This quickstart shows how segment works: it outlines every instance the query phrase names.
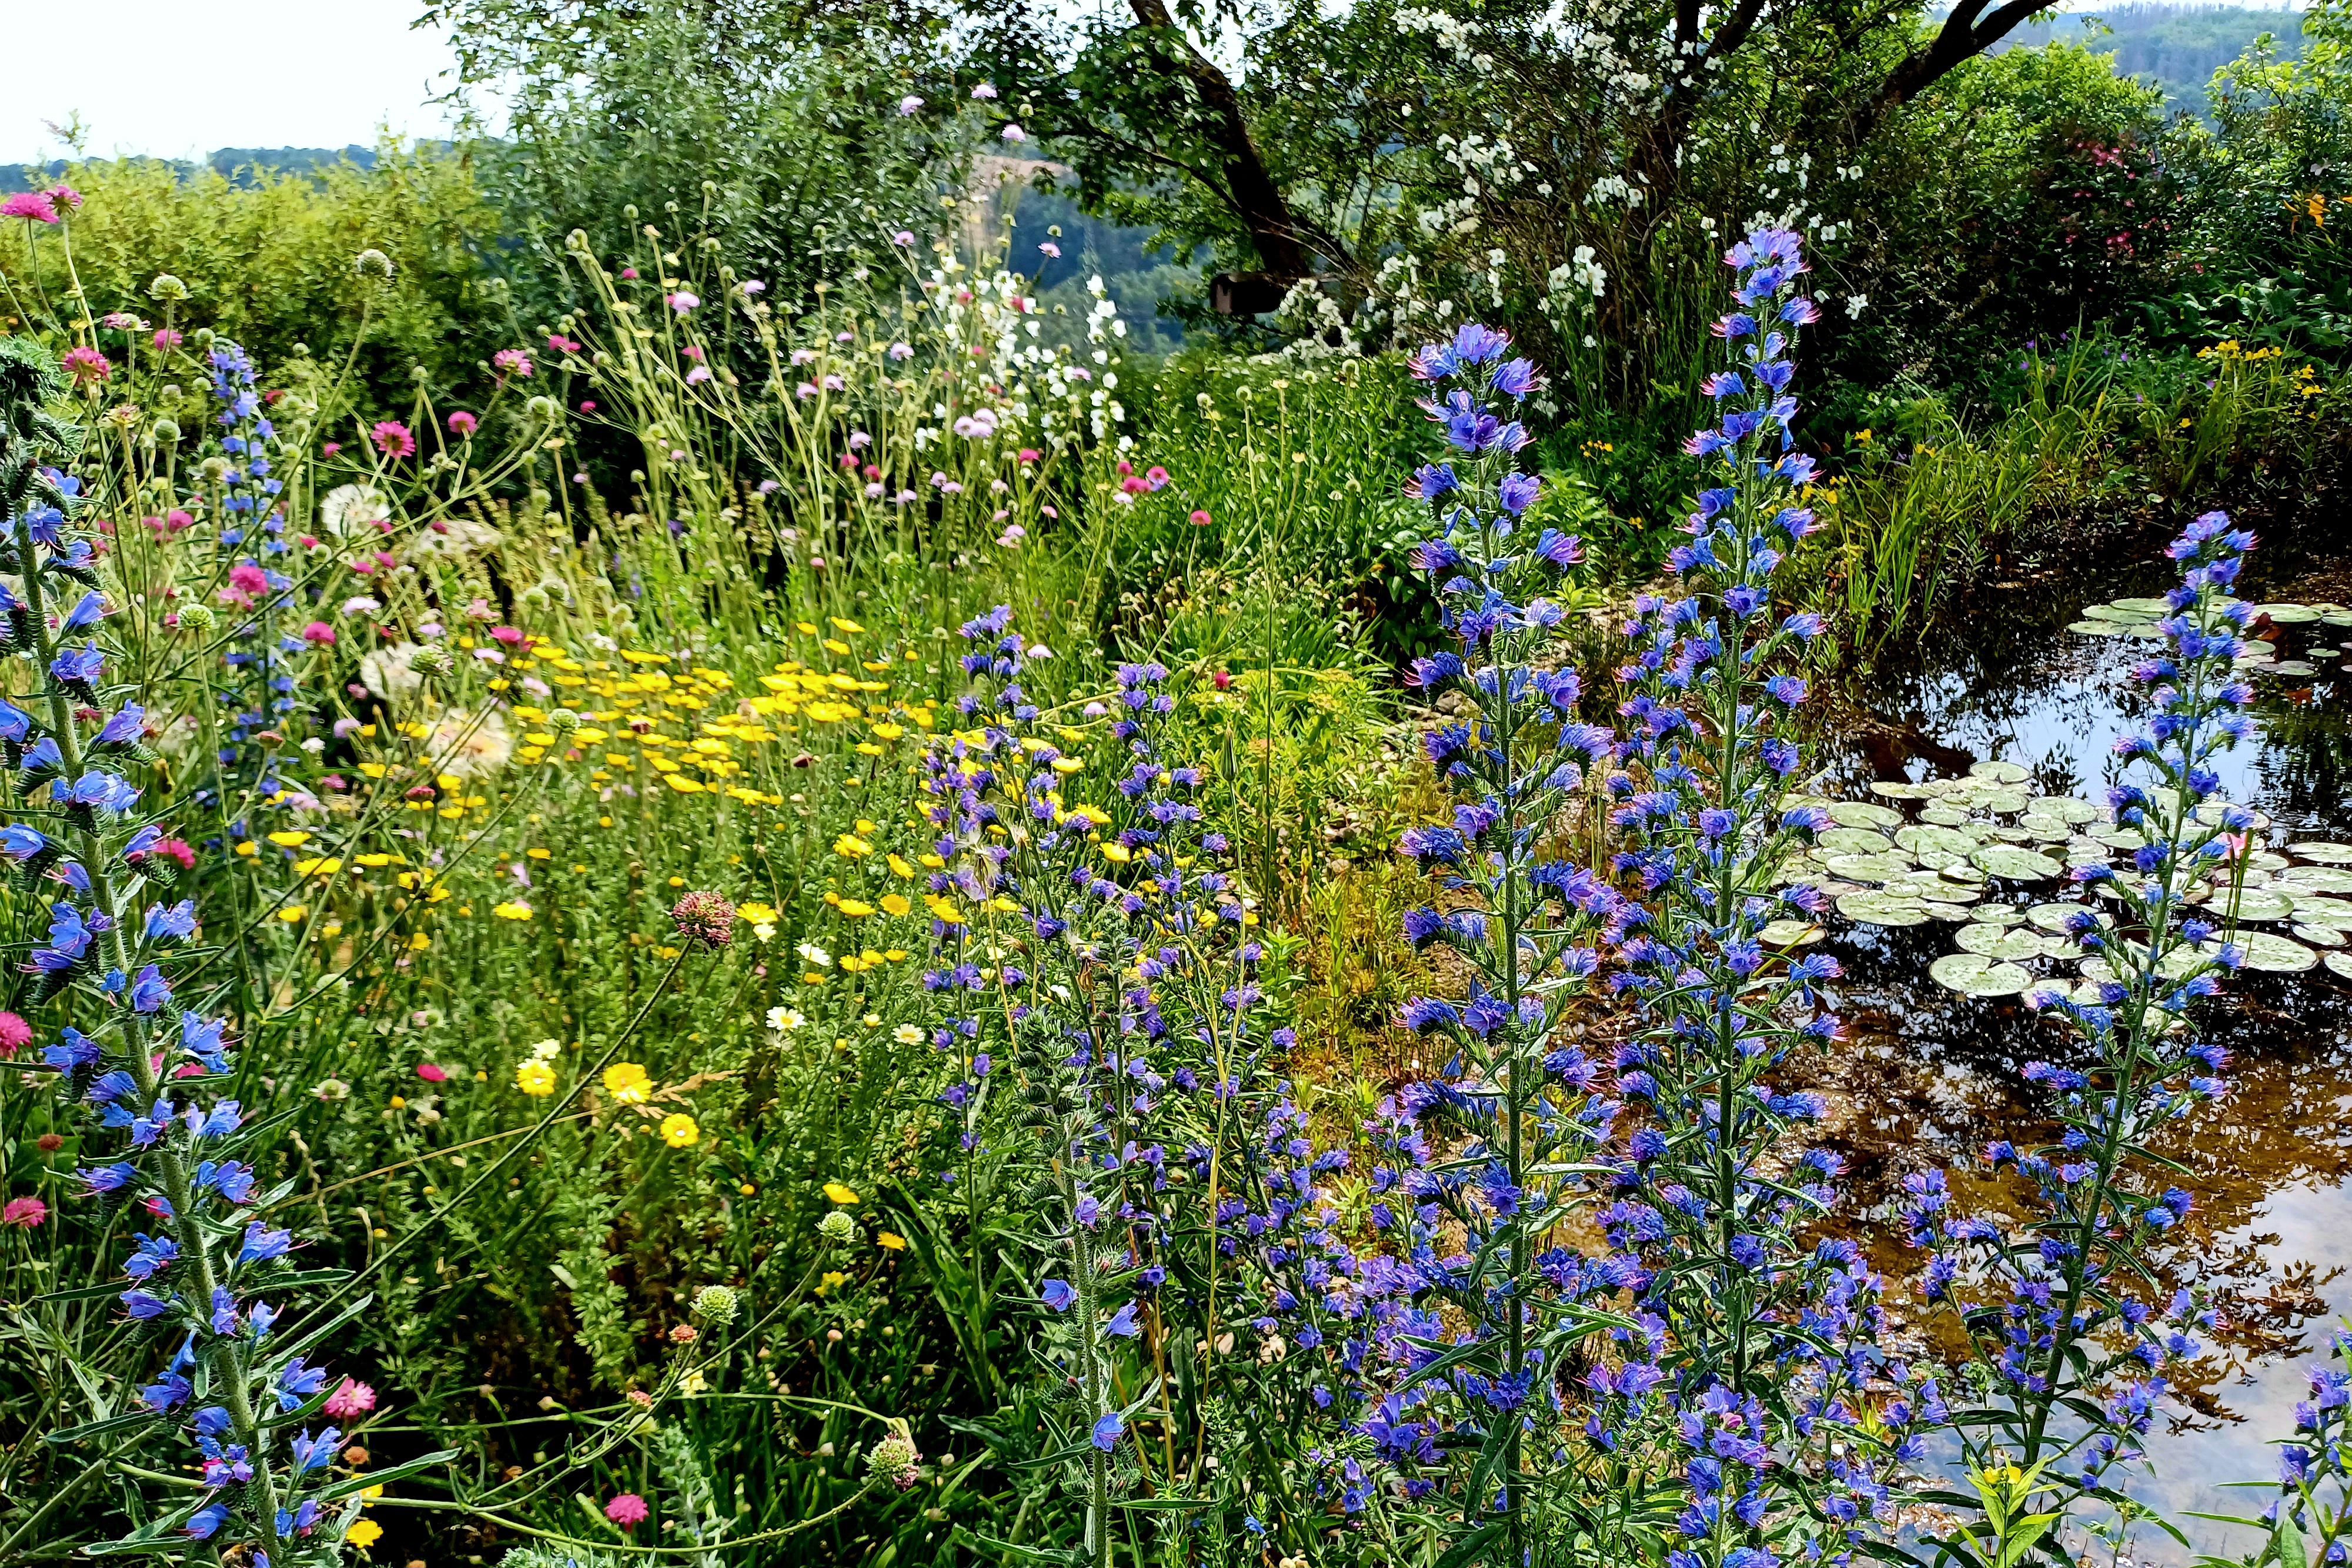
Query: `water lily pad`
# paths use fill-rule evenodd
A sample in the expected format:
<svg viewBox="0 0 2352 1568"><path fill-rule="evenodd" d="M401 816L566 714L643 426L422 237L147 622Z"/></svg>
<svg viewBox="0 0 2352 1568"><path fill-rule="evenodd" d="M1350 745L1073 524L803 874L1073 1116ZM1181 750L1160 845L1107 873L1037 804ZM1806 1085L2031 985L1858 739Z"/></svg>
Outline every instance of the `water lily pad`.
<svg viewBox="0 0 2352 1568"><path fill-rule="evenodd" d="M2161 597L2142 596L2119 598L2112 602L2113 608L2136 614L2150 616L2161 616L2169 613L2170 608L2168 601Z"/></svg>
<svg viewBox="0 0 2352 1568"><path fill-rule="evenodd" d="M1842 827L1893 829L1905 821L1901 812L1891 808L1863 800L1839 800L1829 803L1828 810L1832 821Z"/></svg>
<svg viewBox="0 0 2352 1568"><path fill-rule="evenodd" d="M2260 604L2253 607L2256 615L2265 615L2276 624L2295 624L2315 622L2321 619L2321 611L2298 603L2278 602Z"/></svg>
<svg viewBox="0 0 2352 1568"><path fill-rule="evenodd" d="M2281 676L2299 676L2311 675L2316 674L2316 665L2303 660L2289 659L2277 661L2267 667L2264 673Z"/></svg>
<svg viewBox="0 0 2352 1568"><path fill-rule="evenodd" d="M1780 947L1809 944L1820 940L1823 934L1822 928L1811 921L1801 919L1783 919L1768 923L1759 934L1760 941L1767 946Z"/></svg>
<svg viewBox="0 0 2352 1568"><path fill-rule="evenodd" d="M2288 852L2305 860L2333 864L2352 864L2352 845L2324 841L2293 842L2287 846Z"/></svg>
<svg viewBox="0 0 2352 1568"><path fill-rule="evenodd" d="M1963 995L1986 998L2020 994L2033 983L2033 976L2021 967L1970 953L1957 953L1939 957L1929 967L1930 977L1937 983Z"/></svg>
<svg viewBox="0 0 2352 1568"><path fill-rule="evenodd" d="M2194 819L2210 825L2220 823L2224 813L2236 803L2224 800L2208 800L2195 809ZM2266 830L2272 825L2273 820L2267 813L2255 810L2249 812L2252 827L2258 831Z"/></svg>
<svg viewBox="0 0 2352 1568"><path fill-rule="evenodd" d="M1816 834L1815 844L1818 849L1830 854L1873 853L1887 851L1890 841L1884 832L1869 828L1832 827Z"/></svg>
<svg viewBox="0 0 2352 1568"><path fill-rule="evenodd" d="M2056 817L2071 824L2080 825L2097 820L2101 814L2101 808L2091 800L2071 796L2046 796L2034 802L2035 812Z"/></svg>
<svg viewBox="0 0 2352 1568"><path fill-rule="evenodd" d="M2141 622L2151 618L2151 612L2126 608L2120 603L2110 603L2086 605L2082 612L2084 618L2107 622Z"/></svg>
<svg viewBox="0 0 2352 1568"><path fill-rule="evenodd" d="M1985 836L1988 841L2019 845L2029 844L2035 841L2034 835L2029 831L2021 826L1992 826L1985 830Z"/></svg>
<svg viewBox="0 0 2352 1568"><path fill-rule="evenodd" d="M1950 923L1968 922L1972 912L1969 905L1932 898L1923 901L1922 907L1936 919Z"/></svg>
<svg viewBox="0 0 2352 1568"><path fill-rule="evenodd" d="M2023 838L2032 841L2047 843L2063 841L2071 835L2071 826L2062 819L2038 814L2030 808L2028 813L2019 819L2016 829Z"/></svg>
<svg viewBox="0 0 2352 1568"><path fill-rule="evenodd" d="M2129 850L2140 848L2147 841L2143 833L2137 829L2126 827L2108 827L2092 832L2086 835L2100 844L2114 848Z"/></svg>
<svg viewBox="0 0 2352 1568"><path fill-rule="evenodd" d="M2067 920L2075 914L2088 912L2095 915L2101 927L2113 927L2114 916L2104 911L2089 910L2088 906L2079 904L2052 903L2034 905L2026 915L2037 928L2048 933L2060 934L2063 932Z"/></svg>
<svg viewBox="0 0 2352 1568"><path fill-rule="evenodd" d="M2244 954L2244 967L2269 972L2292 973L2311 969L2318 961L2318 955L2308 947L2271 933L2242 933L2234 939Z"/></svg>
<svg viewBox="0 0 2352 1568"><path fill-rule="evenodd" d="M1916 854L1927 850L1938 850L1965 855L1974 851L1980 843L1977 833L1951 825L1923 823L1906 825L1895 831L1894 843Z"/></svg>
<svg viewBox="0 0 2352 1568"><path fill-rule="evenodd" d="M2294 918L2300 925L2352 930L2352 903L2329 898L2302 895L2299 891L2291 890L2288 894L2294 904Z"/></svg>
<svg viewBox="0 0 2352 1568"><path fill-rule="evenodd" d="M2095 636L2122 636L2128 629L2125 622L2084 619L2068 623L2065 630L2075 634Z"/></svg>
<svg viewBox="0 0 2352 1568"><path fill-rule="evenodd" d="M1967 864L1967 855L1963 852L1947 849L1927 848L1915 852L1915 857L1922 867L1930 871L1942 872L1954 866Z"/></svg>
<svg viewBox="0 0 2352 1568"><path fill-rule="evenodd" d="M2297 940L2316 947L2330 948L2343 946L2347 940L2347 931L2338 927L2296 925L2290 927L2290 935Z"/></svg>
<svg viewBox="0 0 2352 1568"><path fill-rule="evenodd" d="M1871 892L1854 892L1840 896L1836 902L1839 912L1849 919L1861 923L1890 926L1907 926L1924 924L1931 917L1919 900Z"/></svg>
<svg viewBox="0 0 2352 1568"><path fill-rule="evenodd" d="M2291 885L2290 891L2307 891L2321 894L2352 894L2352 869L2323 865L2299 865L2289 867L2282 875L2284 881Z"/></svg>
<svg viewBox="0 0 2352 1568"><path fill-rule="evenodd" d="M1908 855L1892 850L1877 853L1836 855L1830 858L1827 868L1836 877L1852 882L1883 883L1908 873L1914 869L1914 863Z"/></svg>
<svg viewBox="0 0 2352 1568"><path fill-rule="evenodd" d="M2286 919L2293 911L2293 903L2287 895L2250 888L2240 893L2235 904L2236 917L2242 921L2266 922ZM2231 910L2231 902L2225 891L2217 891L2206 906L2209 914L2224 916Z"/></svg>
<svg viewBox="0 0 2352 1568"><path fill-rule="evenodd" d="M1922 798L1922 786L1905 780L1874 780L1868 785L1870 793L1890 800L1916 800Z"/></svg>
<svg viewBox="0 0 2352 1568"><path fill-rule="evenodd" d="M1956 944L1961 951L1993 959L2018 962L2040 958L2046 956L2044 936L2031 929L1970 923L1955 933Z"/></svg>
<svg viewBox="0 0 2352 1568"><path fill-rule="evenodd" d="M2025 911L2011 904L1981 904L1969 910L1969 918L1974 922L2000 926L2008 926L2022 923L2027 917Z"/></svg>
<svg viewBox="0 0 2352 1568"><path fill-rule="evenodd" d="M1966 798L1967 802L1978 810L2000 815L2009 815L2022 812L2027 809L2031 797L2021 789L2004 786L1971 790Z"/></svg>
<svg viewBox="0 0 2352 1568"><path fill-rule="evenodd" d="M1992 845L1978 851L1973 857L1974 862L1989 874L2012 880L2034 881L2048 880L2060 876L2065 869L2059 862L2028 850L2008 845Z"/></svg>
<svg viewBox="0 0 2352 1568"><path fill-rule="evenodd" d="M2011 761L1998 759L1987 759L1973 763L1969 769L1969 776L2004 785L2022 783L2030 777L2029 770L2021 765Z"/></svg>
<svg viewBox="0 0 2352 1568"><path fill-rule="evenodd" d="M1928 824L1948 827L1958 827L1971 821L1967 812L1946 804L1937 804L1924 808L1921 813L1922 821Z"/></svg>
<svg viewBox="0 0 2352 1568"><path fill-rule="evenodd" d="M2324 962L2330 971L2343 978L2352 979L2352 952L2338 950L2324 954Z"/></svg>

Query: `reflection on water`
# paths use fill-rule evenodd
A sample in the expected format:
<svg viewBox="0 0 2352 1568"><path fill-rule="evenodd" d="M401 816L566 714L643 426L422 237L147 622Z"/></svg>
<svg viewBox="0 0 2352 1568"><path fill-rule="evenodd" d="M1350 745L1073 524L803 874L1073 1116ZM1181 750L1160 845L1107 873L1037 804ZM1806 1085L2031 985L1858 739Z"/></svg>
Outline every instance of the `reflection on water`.
<svg viewBox="0 0 2352 1568"><path fill-rule="evenodd" d="M2245 974L2207 1018L2207 1030L2233 1051L2232 1094L2184 1124L2166 1152L2191 1167L2200 1205L2162 1264L2176 1281L2210 1289L2226 1316L2209 1376L2147 1445L2155 1470L2135 1490L2173 1519L2201 1551L2223 1547L2229 1531L2186 1516L2190 1511L2252 1514L2267 1503L2268 1491L2223 1490L2231 1480L2271 1482L2277 1470L2269 1442L2290 1433L2293 1406L2305 1392L2308 1328L2352 1312L2352 985L2323 969L2294 976ZM2089 602L2163 592L2168 581L2151 544L2143 561L1999 584L1973 599L1913 657L1855 679L1826 755L1832 795L1857 793L1870 781L1956 777L1979 759L2005 759L2031 768L2037 791L2099 799L2117 776L2109 746L2139 722L2125 674L2148 643L2065 632ZM1837 1107L1832 1136L1853 1161L1854 1190L1871 1219L1890 1218L1903 1175L1957 1162L1999 1131L2017 1136L2038 1114L2017 1070L2026 1061L2065 1053L2068 1036L2011 998L1965 999L1927 981L1927 964L1951 946L1939 925L1895 929L1832 923L1832 943L1848 971L1842 998L1854 1043L1822 1069ZM2306 623L2263 628L2282 659L2312 663L2314 671L2257 678L2259 736L2218 762L2227 794L2273 817L2272 836L2352 841L2346 769L2352 731L2352 629ZM2266 540L2250 559L2242 594L2250 601L2352 604L2352 548L2315 528L2303 539ZM1877 1260L1897 1278L1914 1260L1890 1238ZM2002 1192L1981 1186L1961 1191L1963 1201L1997 1213ZM2138 1543L2158 1559L2179 1552L2152 1535Z"/></svg>

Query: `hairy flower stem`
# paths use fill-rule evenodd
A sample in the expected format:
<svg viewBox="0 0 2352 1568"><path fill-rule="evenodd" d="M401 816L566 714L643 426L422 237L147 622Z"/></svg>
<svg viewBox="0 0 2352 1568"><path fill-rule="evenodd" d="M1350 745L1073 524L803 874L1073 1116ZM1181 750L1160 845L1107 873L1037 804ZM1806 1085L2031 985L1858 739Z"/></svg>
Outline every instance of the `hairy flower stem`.
<svg viewBox="0 0 2352 1568"><path fill-rule="evenodd" d="M212 1263L213 1241L197 1219L188 1167L172 1138L159 1138L154 1155L163 1188L172 1209L169 1222L182 1252L194 1270L200 1301L210 1301L219 1282ZM81 863L89 869L93 905L111 923L106 936L115 968L128 972L131 958L105 847L94 828L79 824L73 830ZM242 1343L234 1336L222 1336L216 1354L226 1373L221 1396L236 1437L259 1460L266 1457L265 1432L258 1420L247 1387L248 1369ZM18 558L26 566L20 579L42 670L47 673L58 651L46 612L43 581L27 512L21 507L14 523ZM79 778L84 769L78 727L70 696L55 679L44 679L52 737L57 740L66 778ZM145 1016L134 1008L124 1007L123 1019L130 1068L145 1103L159 1099L163 1082L155 1055L149 1048ZM271 1541L276 1542L278 1501L270 1465L257 1461L252 1483L260 1492L260 1515Z"/></svg>

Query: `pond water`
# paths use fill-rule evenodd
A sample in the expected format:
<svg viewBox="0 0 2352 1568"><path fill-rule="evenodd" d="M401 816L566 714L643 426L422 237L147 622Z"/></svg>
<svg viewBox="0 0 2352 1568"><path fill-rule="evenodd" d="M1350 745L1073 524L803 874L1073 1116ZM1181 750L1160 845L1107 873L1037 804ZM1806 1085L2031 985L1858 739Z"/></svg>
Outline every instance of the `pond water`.
<svg viewBox="0 0 2352 1568"><path fill-rule="evenodd" d="M2151 1469L2133 1490L2175 1520L2201 1551L2238 1544L2228 1528L2185 1517L2191 1511L2252 1515L2266 1505L2277 1468L2269 1443L2290 1433L2314 1340L2352 1307L2352 984L2323 967L2294 974L2243 974L2206 1017L2207 1032L2233 1050L2232 1093L2186 1124L2170 1153L2193 1168L2199 1207L2161 1264L2178 1281L2209 1288L2227 1316L2204 1381L2148 1442ZM2170 581L2154 537L2101 551L2102 559L1982 587L1917 648L1851 681L1826 755L1829 796L1866 798L1871 781L1928 782L1994 759L2021 765L2034 792L2100 800L2115 774L2110 742L2137 726L2125 673L2147 642L2067 632L2088 605L2164 591ZM2065 1054L2068 1036L2011 998L1962 998L1927 979L1928 963L1955 948L1948 921L1894 928L1832 919L1828 942L1847 967L1841 1001L1854 1039L1822 1072L1836 1105L1832 1137L1853 1163L1853 1189L1872 1218L1890 1216L1902 1176L1932 1164L1959 1168L1990 1136L2033 1127L2037 1103L2018 1075L2024 1061ZM2226 794L2270 816L2269 840L2352 841L2352 629L2311 620L2268 629L2287 672L2256 676L2259 735L2221 761ZM2241 589L2248 601L2352 605L2352 538L2317 526L2256 549ZM2148 1561L2181 1560L2179 1548L2148 1531L2137 1540ZM1891 1277L1906 1273L1915 1260L1895 1241L1878 1252ZM2000 1192L1976 1186L1962 1196L1998 1207ZM2034 969L2046 977L2070 967L2043 960ZM1907 1306L1916 1300L1906 1281L1891 1294ZM2255 1490L2223 1490L2230 1480L2263 1483Z"/></svg>

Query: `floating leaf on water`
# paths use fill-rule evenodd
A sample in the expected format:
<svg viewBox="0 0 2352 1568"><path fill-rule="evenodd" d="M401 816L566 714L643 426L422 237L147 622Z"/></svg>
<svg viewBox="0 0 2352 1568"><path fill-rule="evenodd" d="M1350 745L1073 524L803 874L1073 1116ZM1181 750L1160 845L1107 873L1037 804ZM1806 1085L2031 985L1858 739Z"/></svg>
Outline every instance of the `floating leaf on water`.
<svg viewBox="0 0 2352 1568"><path fill-rule="evenodd" d="M2031 810L2020 819L2016 828L2028 839L2037 842L2061 842L2071 835L2071 826L2061 819L2036 814Z"/></svg>
<svg viewBox="0 0 2352 1568"><path fill-rule="evenodd" d="M1923 902L1922 907L1936 919L1952 923L1966 922L1970 918L1971 910L1969 905L1947 902L1936 899L1929 899Z"/></svg>
<svg viewBox="0 0 2352 1568"><path fill-rule="evenodd" d="M1971 791L1969 800L1977 809L2001 815L2019 813L2026 810L2030 798L2024 791L2004 787Z"/></svg>
<svg viewBox="0 0 2352 1568"><path fill-rule="evenodd" d="M1921 815L1923 822L1937 826L1957 827L1969 822L1970 819L1966 812L1944 804L1936 804L1923 809Z"/></svg>
<svg viewBox="0 0 2352 1568"><path fill-rule="evenodd" d="M2291 866L2282 875L2282 880L2289 885L2289 893L2309 892L2316 894L2352 894L2352 869L2314 864Z"/></svg>
<svg viewBox="0 0 2352 1568"><path fill-rule="evenodd" d="M2331 611L2323 613L2322 619L2326 624L2336 627L2352 627L2352 612L2343 611Z"/></svg>
<svg viewBox="0 0 2352 1568"><path fill-rule="evenodd" d="M1921 901L1878 893L1860 891L1843 894L1836 901L1838 911L1849 919L1861 923L1890 926L1907 926L1924 924L1931 918Z"/></svg>
<svg viewBox="0 0 2352 1568"><path fill-rule="evenodd" d="M1908 855L1890 850L1883 852L1831 856L1827 868L1834 876L1847 881L1884 883L1906 874L1914 869L1914 863Z"/></svg>
<svg viewBox="0 0 2352 1568"><path fill-rule="evenodd" d="M1962 951L1992 959L2017 962L2039 958L2045 956L2045 936L2031 929L1998 926L1972 922L1959 929L1955 936L1956 944Z"/></svg>
<svg viewBox="0 0 2352 1568"><path fill-rule="evenodd" d="M2288 852L2305 860L2334 864L2352 863L2352 845L2325 841L2292 842L2287 847ZM1898 833L1897 841L1902 841Z"/></svg>
<svg viewBox="0 0 2352 1568"><path fill-rule="evenodd" d="M2321 611L2298 603L2279 602L2260 604L2253 607L2256 615L2266 615L2276 624L2296 624L2319 621L2322 615Z"/></svg>
<svg viewBox="0 0 2352 1568"><path fill-rule="evenodd" d="M2352 952L2338 950L2326 953L2324 957L2326 967L2340 977L2352 979Z"/></svg>
<svg viewBox="0 0 2352 1568"><path fill-rule="evenodd" d="M2284 676L2297 676L2311 675L2316 674L2316 665L2303 660L2289 659L2277 661L2268 666L2264 673Z"/></svg>
<svg viewBox="0 0 2352 1568"><path fill-rule="evenodd" d="M2317 947L2336 947L2343 945L2347 939L2346 931L2338 927L2301 925L2296 925L2290 927L2290 934L2298 940Z"/></svg>
<svg viewBox="0 0 2352 1568"><path fill-rule="evenodd" d="M2311 948L2271 933L2241 933L2234 939L2244 955L2244 967L2269 972L2290 973L2310 969L2317 964L2318 956Z"/></svg>
<svg viewBox="0 0 2352 1568"><path fill-rule="evenodd" d="M1904 820L1901 811L1872 802L1858 800L1837 800L1828 804L1829 813L1833 822L1842 827L1891 829L1900 825Z"/></svg>
<svg viewBox="0 0 2352 1568"><path fill-rule="evenodd" d="M1872 828L1833 827L1817 833L1815 843L1819 850L1831 854L1874 853L1887 851L1890 841L1885 833Z"/></svg>
<svg viewBox="0 0 2352 1568"><path fill-rule="evenodd" d="M2067 920L2075 914L2087 912L2095 915L2103 928L2113 927L2115 918L2105 912L2092 910L2085 904L2063 903L2051 903L2035 905L2025 915L2039 929L2053 934L2063 934Z"/></svg>
<svg viewBox="0 0 2352 1568"><path fill-rule="evenodd" d="M2139 615L2162 616L2171 612L2168 601L2161 597L2128 597L2116 599L2111 602L2115 609Z"/></svg>
<svg viewBox="0 0 2352 1568"><path fill-rule="evenodd" d="M2193 815L2196 821L2210 825L2220 824L2224 812L2236 803L2224 800L2207 800L2195 809ZM2268 814L2253 809L2249 813L2252 828L2257 831L2267 830L2273 821Z"/></svg>
<svg viewBox="0 0 2352 1568"><path fill-rule="evenodd" d="M2025 767L2011 760L1988 759L1972 763L1969 770L1969 777L1990 780L1997 784L2007 785L2023 783L2031 775Z"/></svg>
<svg viewBox="0 0 2352 1568"><path fill-rule="evenodd" d="M2034 983L2031 973L2018 965L1994 960L1971 953L1956 953L1940 957L1929 967L1930 978L1961 995L1986 998L2020 994Z"/></svg>
<svg viewBox="0 0 2352 1568"><path fill-rule="evenodd" d="M2305 657L2316 661L2330 661L2339 656L2343 651L2330 646L2313 646L2306 649Z"/></svg>
<svg viewBox="0 0 2352 1568"><path fill-rule="evenodd" d="M1969 910L1969 918L1974 922L2000 926L2013 925L2023 922L2027 917L2025 911L2013 905L1996 904L1982 904Z"/></svg>
<svg viewBox="0 0 2352 1568"><path fill-rule="evenodd" d="M2294 918L2301 925L2352 930L2352 904L2340 900L2303 894L2298 888L2286 892L2294 905Z"/></svg>
<svg viewBox="0 0 2352 1568"><path fill-rule="evenodd" d="M2068 623L2065 630L2075 634L2096 636L2117 636L2125 634L2127 628L2123 622L2085 619Z"/></svg>
<svg viewBox="0 0 2352 1568"><path fill-rule="evenodd" d="M2127 827L2109 827L2091 832L2087 836L2098 843L2108 847L2129 850L2140 848L2147 841L2142 832L2136 829Z"/></svg>
<svg viewBox="0 0 2352 1568"><path fill-rule="evenodd" d="M2100 807L2088 800L2069 796L2047 796L2034 802L2034 810L2040 814L2053 816L2070 824L2079 825L2096 821L2102 815Z"/></svg>
<svg viewBox="0 0 2352 1568"><path fill-rule="evenodd" d="M1893 837L1895 844L1916 854L1930 850L1964 854L1974 852L1980 842L1978 833L1949 825L1923 823L1907 825L1897 830Z"/></svg>
<svg viewBox="0 0 2352 1568"><path fill-rule="evenodd" d="M2013 880L2036 881L2053 879L2063 874L2065 868L2057 861L2024 849L2008 845L1991 845L1975 852L1973 862L1990 875Z"/></svg>
<svg viewBox="0 0 2352 1568"><path fill-rule="evenodd" d="M2286 919L2293 910L2293 900L2284 894L2250 887L2239 894L2234 905L2236 916L2242 921L2264 922ZM2218 888L2195 901L2200 908L2204 918L2218 920L2227 918L2232 910L2232 901L2227 888Z"/></svg>
<svg viewBox="0 0 2352 1568"><path fill-rule="evenodd" d="M1868 785L1869 791L1885 799L1898 800L1916 800L1923 797L1920 785L1903 780L1874 780Z"/></svg>
<svg viewBox="0 0 2352 1568"><path fill-rule="evenodd" d="M1780 919L1767 924L1759 934L1759 939L1767 946L1780 947L1807 944L1820 940L1823 934L1822 926L1809 920L1800 919Z"/></svg>
<svg viewBox="0 0 2352 1568"><path fill-rule="evenodd" d="M2158 967L2163 977L2178 980L2186 977L2190 971L2204 962L2206 956L2186 946L2174 948ZM2105 958L2087 958L2078 965L2078 971L2084 978L2096 982L2115 979L2115 972Z"/></svg>
<svg viewBox="0 0 2352 1568"><path fill-rule="evenodd" d="M2149 613L2123 607L2120 603L2103 603L2085 606L2083 612L2083 618L2112 622L2134 622L2150 619Z"/></svg>
<svg viewBox="0 0 2352 1568"><path fill-rule="evenodd" d="M1985 838L1989 841L2019 845L2029 844L2034 841L2034 834L2021 826L1992 826L1985 829Z"/></svg>

